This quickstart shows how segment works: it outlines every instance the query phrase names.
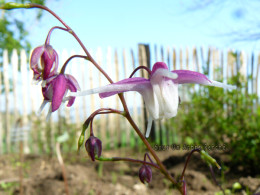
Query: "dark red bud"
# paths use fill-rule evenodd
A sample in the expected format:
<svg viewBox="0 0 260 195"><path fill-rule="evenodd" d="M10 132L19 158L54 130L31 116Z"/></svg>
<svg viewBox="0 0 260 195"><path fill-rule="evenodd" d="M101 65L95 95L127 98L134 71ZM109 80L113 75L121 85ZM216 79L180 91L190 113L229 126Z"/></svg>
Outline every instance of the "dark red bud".
<svg viewBox="0 0 260 195"><path fill-rule="evenodd" d="M152 179L152 171L150 166L146 165L142 165L142 166L139 170L139 177L141 182L145 184L145 182L150 183Z"/></svg>
<svg viewBox="0 0 260 195"><path fill-rule="evenodd" d="M100 140L96 137L92 136L91 135L87 141L86 140L85 147L87 152L90 157L91 157L92 161L95 161L95 156L96 154L99 158L101 156L102 148L102 144L101 140Z"/></svg>

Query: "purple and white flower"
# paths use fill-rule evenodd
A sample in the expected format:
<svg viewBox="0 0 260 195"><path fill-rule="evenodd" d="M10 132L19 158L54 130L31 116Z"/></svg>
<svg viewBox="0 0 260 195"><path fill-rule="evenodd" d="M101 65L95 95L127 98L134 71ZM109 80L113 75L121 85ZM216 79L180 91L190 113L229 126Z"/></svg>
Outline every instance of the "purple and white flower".
<svg viewBox="0 0 260 195"><path fill-rule="evenodd" d="M179 103L178 89L178 85L188 83L194 83L211 86L219 87L229 89L235 89L235 86L224 84L216 81L210 80L204 75L200 73L192 71L186 70L178 70L170 71L165 63L161 62L158 62L154 64L151 72L150 79L142 78L143 77L128 78L115 83L109 84L109 85L80 92L69 93L70 96L79 96L88 95L92 94L99 93L100 98L105 98L119 93L131 91L136 91L140 93L144 99L145 105L149 113L149 117L148 122L146 133L146 137L149 137L150 132L153 120L161 119L166 118L166 119L171 118L176 116Z"/></svg>
<svg viewBox="0 0 260 195"><path fill-rule="evenodd" d="M41 112L44 107L47 103L51 103L47 117L47 119L49 118L51 113L56 111L60 106L62 103L68 101L67 107L71 107L75 100L75 97L65 97L68 91L68 90L72 92L76 92L81 89L77 81L72 75L66 74L60 74L49 78L46 81L46 85L42 89L44 100L40 108L39 112Z"/></svg>

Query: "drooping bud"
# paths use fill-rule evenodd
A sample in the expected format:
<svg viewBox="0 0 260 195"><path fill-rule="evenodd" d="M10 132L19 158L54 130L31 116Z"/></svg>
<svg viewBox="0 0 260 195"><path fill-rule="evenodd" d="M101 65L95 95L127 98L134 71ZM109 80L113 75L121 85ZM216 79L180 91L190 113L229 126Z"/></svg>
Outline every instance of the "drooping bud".
<svg viewBox="0 0 260 195"><path fill-rule="evenodd" d="M101 139L100 141L97 137L93 136L90 136L88 140L86 141L85 146L86 150L88 154L92 160L93 161L95 161L95 156L96 154L98 158L99 157L101 156L102 148L102 144Z"/></svg>
<svg viewBox="0 0 260 195"><path fill-rule="evenodd" d="M57 74L58 64L58 56L57 52L53 49L51 45L43 45L34 49L32 53L30 62L30 66L34 73L34 80L38 81L43 80L45 80Z"/></svg>
<svg viewBox="0 0 260 195"><path fill-rule="evenodd" d="M145 184L145 182L148 183L150 183L152 179L152 171L150 166L144 164L139 170L139 177L141 182Z"/></svg>
<svg viewBox="0 0 260 195"><path fill-rule="evenodd" d="M200 151L201 157L202 159L206 161L207 164L211 165L215 166L214 165L219 169L221 169L220 165L217 163L215 159L211 157L208 153L203 150Z"/></svg>

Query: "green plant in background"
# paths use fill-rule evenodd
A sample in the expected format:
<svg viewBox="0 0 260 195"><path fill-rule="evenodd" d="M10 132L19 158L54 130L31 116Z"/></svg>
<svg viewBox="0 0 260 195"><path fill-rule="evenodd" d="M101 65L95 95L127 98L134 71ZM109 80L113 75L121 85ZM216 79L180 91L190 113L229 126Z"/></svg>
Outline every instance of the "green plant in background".
<svg viewBox="0 0 260 195"><path fill-rule="evenodd" d="M29 35L27 30L25 26L25 22L19 18L14 16L13 14L6 12L7 13L1 15L0 26L0 54L2 57L3 48L7 49L11 54L12 49L20 49L24 48L28 51L28 53L31 48L31 46L27 39L28 35ZM20 3L35 3L43 5L45 4L46 0L15 0L15 2ZM35 18L38 20L41 18L42 14L42 10L37 10L37 14ZM3 4L7 1L3 0L0 0L0 4Z"/></svg>
<svg viewBox="0 0 260 195"><path fill-rule="evenodd" d="M0 188L1 188L6 192L11 195L13 193L13 189L18 186L18 183L12 182L1 182L0 184Z"/></svg>
<svg viewBox="0 0 260 195"><path fill-rule="evenodd" d="M237 85L237 90L227 91L217 88L211 88L196 90L191 96L191 101L187 104L183 103L181 111L176 118L171 119L172 127L178 131L177 133L180 137L179 141L183 143L203 146L207 145L222 146L221 150L230 153L233 165L241 165L249 171L256 172L260 171L259 163L260 159L259 150L260 152L260 113L259 100L256 94L249 94L247 91L247 84L242 76L239 73L238 75L230 79L230 82ZM248 82L253 82L249 78ZM214 150L218 150L216 147Z"/></svg>

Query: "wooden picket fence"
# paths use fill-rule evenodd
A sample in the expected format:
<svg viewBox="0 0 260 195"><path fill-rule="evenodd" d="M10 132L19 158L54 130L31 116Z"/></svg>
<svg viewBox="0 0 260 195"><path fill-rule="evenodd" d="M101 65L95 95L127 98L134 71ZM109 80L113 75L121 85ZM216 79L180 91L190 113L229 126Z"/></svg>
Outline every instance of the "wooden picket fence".
<svg viewBox="0 0 260 195"><path fill-rule="evenodd" d="M10 55L5 49L3 55L3 63L0 69L0 90L0 154L14 151L18 142L24 142L25 146L25 152L29 153L52 152L54 149L55 139L66 131L70 138L66 145L69 150L75 149L77 140L81 130L81 126L86 119L92 112L101 107L109 107L119 109L123 109L117 96L101 99L97 95L93 95L85 97L77 97L74 105L70 108L64 106L52 115L50 120L46 121L47 108L40 114L36 113L42 101L41 86L32 84L32 72L29 68L29 58L24 50L19 51L13 50ZM96 60L111 77L115 81L128 77L135 68L140 65L151 67L157 61L163 61L167 63L170 69L186 69L201 72L206 72L210 79L216 80L221 79L225 83L230 77L236 75L239 71L248 81L246 92L259 94L259 80L260 56L254 53L248 54L244 52L234 52L230 50L223 51L212 48L194 48L178 49L172 48L156 47L152 48L147 45L139 44L138 51L131 49L114 50L110 47L106 49L99 48L95 51L90 51ZM117 115L110 114L108 115L100 115L95 120L94 132L102 141L104 146L111 148L119 146L135 146L140 142L126 120ZM82 90L110 84L105 79L90 62L79 59L73 59L67 67L66 72L77 78ZM134 119L140 128L145 132L145 119L146 115L142 98L138 93L133 92L124 94L132 115ZM69 56L77 53L74 51L68 51L64 50L59 52L60 68ZM182 88L180 94L182 101L188 101L188 97L185 97L185 90L191 90L191 88ZM134 75L148 77L146 72L140 71Z"/></svg>

